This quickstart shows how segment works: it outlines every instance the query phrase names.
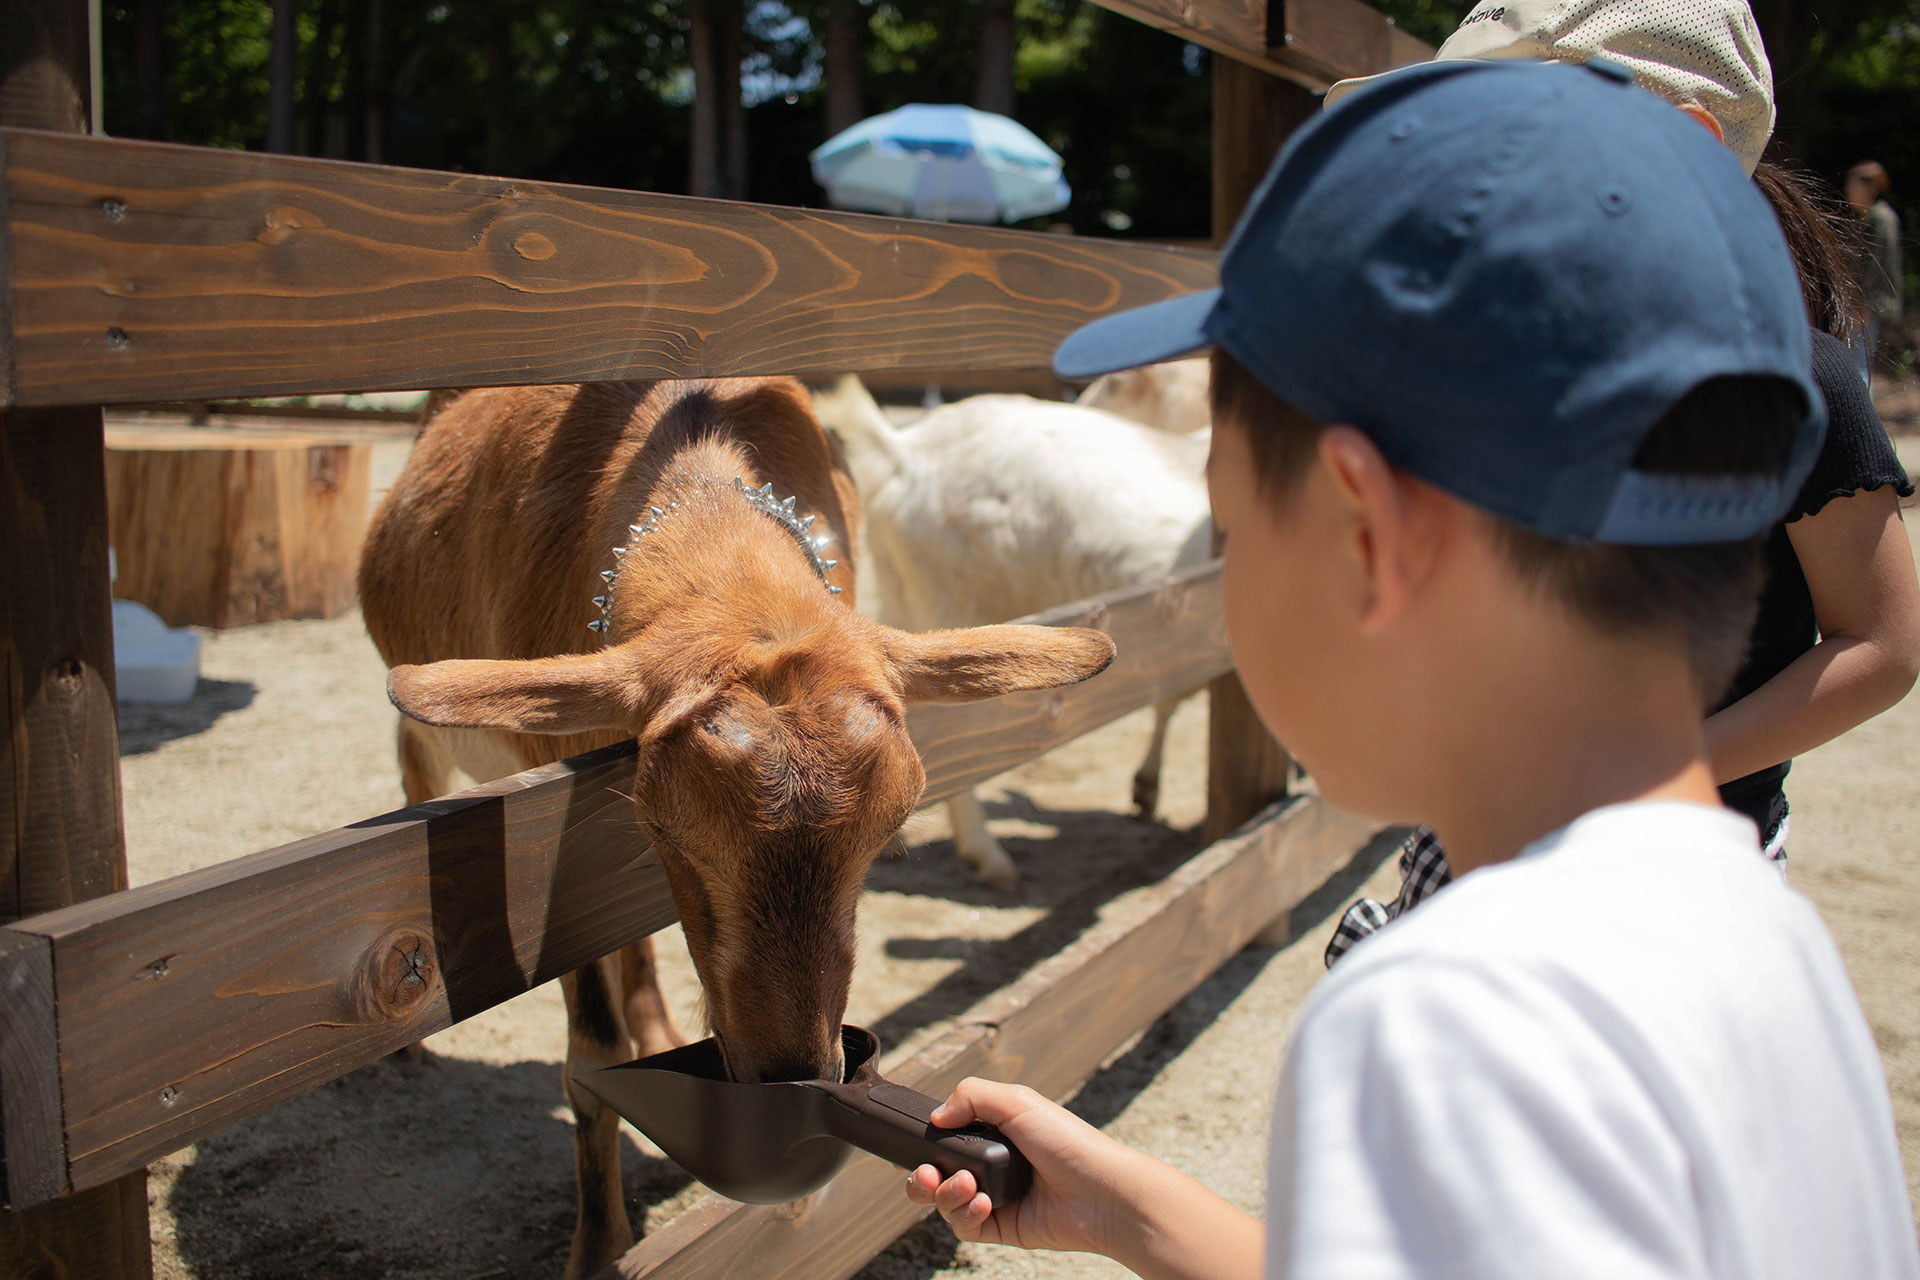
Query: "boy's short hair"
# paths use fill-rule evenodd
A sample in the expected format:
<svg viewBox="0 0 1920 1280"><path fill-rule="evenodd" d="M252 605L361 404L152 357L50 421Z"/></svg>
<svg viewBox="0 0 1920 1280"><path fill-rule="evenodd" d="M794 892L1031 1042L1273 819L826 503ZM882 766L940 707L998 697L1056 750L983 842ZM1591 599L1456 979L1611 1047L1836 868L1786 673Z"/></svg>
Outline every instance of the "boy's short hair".
<svg viewBox="0 0 1920 1280"><path fill-rule="evenodd" d="M1759 534L1728 542L1659 546L1562 542L1489 515L1492 544L1519 580L1604 634L1665 631L1682 637L1705 709L1719 699L1738 672L1757 610L1764 573ZM1659 475L1776 475L1786 468L1804 409L1790 385L1774 378L1722 377L1705 381L1681 397L1646 434L1634 459L1636 469ZM1214 428L1239 431L1249 447L1259 493L1273 503L1286 502L1310 467L1323 426L1280 398L1223 349L1213 351L1211 363Z"/></svg>

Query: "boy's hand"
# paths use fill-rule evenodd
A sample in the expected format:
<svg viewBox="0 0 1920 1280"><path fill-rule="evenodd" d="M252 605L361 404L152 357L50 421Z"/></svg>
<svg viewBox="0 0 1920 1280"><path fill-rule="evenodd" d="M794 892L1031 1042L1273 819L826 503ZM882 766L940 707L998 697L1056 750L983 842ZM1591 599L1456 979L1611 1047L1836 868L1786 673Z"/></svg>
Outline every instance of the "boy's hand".
<svg viewBox="0 0 1920 1280"><path fill-rule="evenodd" d="M1141 1157L1028 1087L967 1077L956 1088L951 1098L933 1111L933 1123L944 1128L958 1128L978 1120L996 1125L1033 1165L1033 1185L1024 1197L1010 1205L996 1207L976 1186L972 1174L964 1170L942 1183L935 1167L923 1164L908 1175L907 1194L915 1203L934 1206L960 1239L1029 1248L1110 1253L1115 1242L1111 1228L1128 1190L1127 1170Z"/></svg>

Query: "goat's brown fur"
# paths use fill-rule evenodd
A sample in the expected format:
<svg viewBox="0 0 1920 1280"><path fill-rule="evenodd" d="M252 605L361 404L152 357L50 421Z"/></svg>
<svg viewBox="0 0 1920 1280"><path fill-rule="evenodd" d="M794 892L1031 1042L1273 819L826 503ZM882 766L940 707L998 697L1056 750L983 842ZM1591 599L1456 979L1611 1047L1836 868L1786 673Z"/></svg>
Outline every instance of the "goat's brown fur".
<svg viewBox="0 0 1920 1280"><path fill-rule="evenodd" d="M853 612L850 532L857 509L851 481L797 383L787 379L495 389L438 399L406 470L373 521L359 578L368 629L391 668L388 691L402 711L400 765L410 804L445 791L453 766L485 780L630 737L638 738L635 815L664 864L730 1074L748 1080L834 1075L841 1068L838 1029L851 979L855 903L868 866L918 801L925 775L903 725L905 701L974 699L1083 680L1111 661L1112 643L1095 631L999 626L915 636L885 628ZM567 1073L679 1042L655 983L650 941L563 979L570 1021ZM571 1086L581 1198L568 1275L598 1269L632 1243L620 1193L616 1118ZM830 596L792 536L732 488L735 476L752 488L768 481L833 539L831 581L846 593ZM603 639L587 629L616 545L632 544L612 592L611 629ZM679 502L645 539L630 538L628 525Z"/></svg>

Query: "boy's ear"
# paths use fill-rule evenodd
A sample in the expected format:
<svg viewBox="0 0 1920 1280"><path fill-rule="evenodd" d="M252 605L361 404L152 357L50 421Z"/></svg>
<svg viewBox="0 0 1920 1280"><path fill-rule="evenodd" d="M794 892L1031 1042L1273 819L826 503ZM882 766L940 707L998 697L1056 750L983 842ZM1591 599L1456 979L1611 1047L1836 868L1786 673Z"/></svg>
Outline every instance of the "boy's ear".
<svg viewBox="0 0 1920 1280"><path fill-rule="evenodd" d="M1436 495L1414 478L1390 465L1367 435L1350 426L1334 425L1322 431L1317 448L1338 500L1352 522L1346 538L1355 569L1361 578L1361 605L1357 624L1363 633L1374 632L1403 615L1419 582L1425 578L1435 545L1429 510Z"/></svg>

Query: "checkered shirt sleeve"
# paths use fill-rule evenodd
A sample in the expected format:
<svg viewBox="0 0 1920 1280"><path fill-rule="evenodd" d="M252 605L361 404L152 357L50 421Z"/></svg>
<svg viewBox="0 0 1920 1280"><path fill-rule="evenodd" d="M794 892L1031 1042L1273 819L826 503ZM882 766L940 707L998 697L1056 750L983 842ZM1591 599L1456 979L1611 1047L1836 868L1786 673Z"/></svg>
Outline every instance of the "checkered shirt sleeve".
<svg viewBox="0 0 1920 1280"><path fill-rule="evenodd" d="M1442 845L1430 829L1417 826L1403 844L1399 860L1402 882L1400 892L1390 905L1370 899L1360 899L1350 906L1339 921L1325 951L1325 963L1330 968L1360 940L1435 894L1452 880Z"/></svg>

